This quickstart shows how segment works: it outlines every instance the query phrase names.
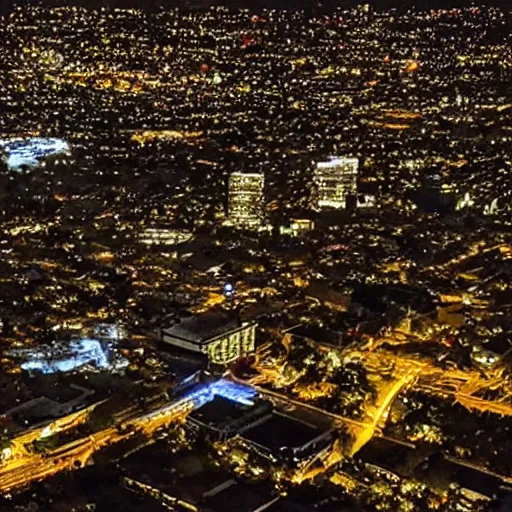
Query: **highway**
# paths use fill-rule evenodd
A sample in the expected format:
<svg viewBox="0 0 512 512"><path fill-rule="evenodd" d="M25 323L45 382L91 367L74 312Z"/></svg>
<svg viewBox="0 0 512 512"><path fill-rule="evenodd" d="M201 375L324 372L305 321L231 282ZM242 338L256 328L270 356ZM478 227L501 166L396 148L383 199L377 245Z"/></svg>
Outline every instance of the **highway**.
<svg viewBox="0 0 512 512"><path fill-rule="evenodd" d="M358 420L327 411L312 405L298 401L280 393L256 386L260 395L265 397L272 401L278 409L294 413L304 420L304 410L322 417L328 417L334 425L343 426L351 433L352 443L344 449L338 439L333 446L327 448L300 466L290 479L298 484L315 477L340 461L345 457L354 455L368 442L376 435L384 437L381 428L396 397L408 386L414 382L418 375L419 368L410 371L397 380L391 381L389 385L383 389L377 398L374 406L366 412L365 418ZM231 376L236 381L242 383L244 381ZM389 441L396 442L393 438Z"/></svg>
<svg viewBox="0 0 512 512"><path fill-rule="evenodd" d="M352 352L352 357L356 356L362 363L368 371L377 375L390 372L399 377L411 371L417 371L418 380L415 386L416 389L446 397L453 397L454 401L459 403L470 410L477 410L482 413L489 412L508 416L512 415L512 388L508 379L504 378L503 368L490 369L484 374L480 371L471 369L467 370L461 370L455 367L447 368L440 368L431 361L427 360L417 360L412 357L404 357L382 349L372 351ZM502 391L501 399L489 400L477 396L487 390L498 390Z"/></svg>
<svg viewBox="0 0 512 512"><path fill-rule="evenodd" d="M257 386L253 386L257 389L261 396L265 396L283 410L304 409L329 418L339 425L345 425L352 434L354 438L349 455L353 455L359 451L375 434L382 435L383 422L384 422L394 401L399 394L416 380L419 372L419 368L410 371L391 383L379 393L374 406L366 412L365 416L362 420L358 420L327 411L310 404L293 399L283 394ZM230 377L238 382L244 383L243 380Z"/></svg>
<svg viewBox="0 0 512 512"><path fill-rule="evenodd" d="M41 438L45 437L45 432L58 433L66 431L76 427L86 422L91 412L99 405L104 402L99 402L77 412L64 416L44 425L34 427L18 436L13 439L10 448L11 451L10 460L25 457L30 454L27 451L26 446Z"/></svg>
<svg viewBox="0 0 512 512"><path fill-rule="evenodd" d="M293 399L283 394L257 386L253 386L258 392L262 396L266 397L276 405L278 409L286 411L296 411L302 409L329 418L340 425L346 425L350 427L361 428L372 425L371 423L367 423L330 412L310 404ZM244 383L243 380L232 377L237 382Z"/></svg>
<svg viewBox="0 0 512 512"><path fill-rule="evenodd" d="M388 385L379 391L374 406L366 411L367 421L364 428L355 438L350 455L353 456L367 443L371 440L377 431L384 427L391 408L397 396L414 382L418 377L420 368L410 370Z"/></svg>
<svg viewBox="0 0 512 512"><path fill-rule="evenodd" d="M442 370L428 361L402 357L384 350L377 351L351 352L351 359L355 355L370 372L377 376L388 375L388 379L380 379L377 388L377 396L373 404L368 406L363 417L359 420L332 413L274 391L254 386L259 393L274 402L280 409L308 411L324 418L329 418L331 424L344 425L352 435L352 444L345 449L347 456L353 456L376 435L380 436L391 408L398 395L412 386L445 396L450 396L469 409L494 412L507 415L512 414L512 404L501 400L488 401L473 394L494 387L502 381L499 374L484 379L478 372L453 369ZM116 415L113 426L66 444L44 455L32 453L26 447L35 441L49 435L70 430L86 422L91 412L98 404L56 420L48 425L32 429L13 439L10 456L0 466L0 493L8 493L65 470L72 470L90 463L94 454L103 448L128 438L137 431L149 436L158 429L176 421L182 421L200 402L198 395L157 407L149 412L141 412L133 405ZM335 452L325 455L325 461L339 460L340 446ZM268 376L276 377L280 370L270 369L265 374L267 383ZM252 384L239 379L229 375L230 380L242 384ZM300 479L306 478L310 471L304 471Z"/></svg>
<svg viewBox="0 0 512 512"><path fill-rule="evenodd" d="M13 455L3 462L0 468L0 490L3 494L25 487L34 482L44 479L64 470L72 470L84 466L90 462L94 453L105 447L131 437L137 430L149 436L158 429L170 423L183 420L194 407L193 400L182 399L158 408L148 413L132 412L131 418L127 419L121 414L121 419L115 426L104 429L89 436L68 443L44 455L29 452L25 446L40 438L44 428L35 429L20 436L13 440ZM75 426L86 421L89 413L96 406L92 407L59 419L51 424L55 428L54 432L60 432L59 428ZM128 408L133 412L133 407Z"/></svg>
<svg viewBox="0 0 512 512"><path fill-rule="evenodd" d="M27 486L36 481L41 480L64 470L72 470L90 463L95 452L126 439L137 433L150 437L156 431L174 422L184 421L189 413L209 402L219 395L235 401L245 403L256 395L256 390L224 379L219 379L214 381L195 383L183 397L162 405L158 399L152 401L154 409L148 412L139 410L132 405L121 411L114 418L114 425L63 445L44 454L33 453L25 444L44 438L47 426L24 433L13 440L13 446L17 447L13 454L5 459L0 467L0 492L4 494ZM86 421L93 406L87 409L59 419L51 424L57 433L64 427L70 428Z"/></svg>
<svg viewBox="0 0 512 512"><path fill-rule="evenodd" d="M413 355L402 356L371 344L367 349L357 350L350 348L340 353L342 359L359 360L375 383L377 396L373 404L368 406L361 420L356 420L326 411L301 401L295 400L281 393L265 389L260 386L265 383L280 383L283 379L283 369L286 364L291 342L288 334L284 332L283 341L285 354L282 360L269 367L265 362L269 347L263 346L257 355L254 366L260 373L246 382L256 387L261 394L281 403L281 407L291 406L304 408L329 417L339 424L346 425L353 436L353 442L348 455L353 456L376 435L381 435L391 408L398 395L411 387L426 392L449 398L470 410L495 413L503 415L512 415L512 390L502 374L503 369L489 370L486 375L476 370L461 370L455 367L440 368L431 360ZM479 396L483 391L501 389L503 393L499 400L487 400ZM320 346L320 350L336 350L336 348ZM296 382L285 382L287 389Z"/></svg>
<svg viewBox="0 0 512 512"><path fill-rule="evenodd" d="M361 420L357 420L333 413L304 402L293 399L281 393L266 389L258 385L268 382L276 383L282 380L282 369L286 363L287 356L290 350L291 340L289 334L285 333L282 342L286 355L284 359L272 367L267 367L263 361L268 352L268 345L262 346L256 356L254 366L260 373L246 382L230 374L230 378L242 383L254 386L262 396L266 396L274 402L278 402L282 408L293 407L306 409L330 418L340 425L345 425L353 436L353 443L348 455L353 456L368 442L377 434L381 435L391 408L397 396L416 382L425 370L429 368L429 362L400 358L386 354L384 358L372 351L356 352L352 350L349 354L351 359L355 357L361 361L367 369L378 375L390 375L391 379L387 381L381 380L377 390L377 396L373 405L369 406ZM336 350L332 347L321 347L321 350Z"/></svg>
<svg viewBox="0 0 512 512"><path fill-rule="evenodd" d="M413 365L414 369L410 370L398 379L390 382L388 386L381 390L373 407L369 408L364 419L356 420L342 416L290 398L279 393L258 387L259 393L274 402L278 408L293 411L300 413L300 409L307 410L330 418L336 424L345 426L352 435L352 443L343 450L340 443L321 452L315 457L305 462L292 476L292 482L299 483L311 479L326 471L345 457L354 455L375 436L381 437L391 442L413 448L413 444L388 437L382 434L382 429L394 401L400 393L416 382L421 372L421 366ZM498 479L505 485L512 485L512 478L497 474L480 464L464 462L448 456L446 459L461 466L466 466Z"/></svg>

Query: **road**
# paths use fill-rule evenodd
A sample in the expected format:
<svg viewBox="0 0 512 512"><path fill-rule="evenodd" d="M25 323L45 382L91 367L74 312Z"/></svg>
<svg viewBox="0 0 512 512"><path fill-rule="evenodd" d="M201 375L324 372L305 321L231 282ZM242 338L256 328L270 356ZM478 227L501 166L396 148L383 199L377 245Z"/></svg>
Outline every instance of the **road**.
<svg viewBox="0 0 512 512"><path fill-rule="evenodd" d="M318 414L323 414L348 427L354 439L349 455L354 455L375 435L381 435L390 410L396 398L399 394L413 385L418 390L452 398L467 409L512 416L512 387L502 373L502 369L488 370L485 375L476 370L461 370L455 367L441 368L430 359L414 355L402 356L384 348L375 343L362 350L356 350L352 347L339 353L342 359L357 360L364 366L369 376L375 378L377 394L374 405L368 407L363 418L358 421L325 411L300 401L294 400L282 394L256 386L261 393L275 400L283 400L297 407L308 408ZM281 333L284 354L280 361L268 366L265 361L269 349L264 345L257 353L253 367L260 372L246 383L250 384L279 383L288 388L295 382L283 382L284 369L290 352L291 338L287 332ZM480 397L487 390L501 389L500 399L490 400ZM320 350L338 350L334 347L317 344ZM403 333L388 333L387 337L403 335ZM299 373L295 380L301 377Z"/></svg>
<svg viewBox="0 0 512 512"><path fill-rule="evenodd" d="M330 412L307 403L298 401L280 393L257 386L252 386L258 391L261 396L265 396L282 410L292 410L303 409L328 418L341 425L342 424L350 427L361 428L372 425L367 423ZM237 382L243 383L245 381L231 377Z"/></svg>
<svg viewBox="0 0 512 512"><path fill-rule="evenodd" d="M303 409L328 417L339 425L345 425L354 437L352 443L343 454L340 444L325 450L297 470L292 479L296 484L312 478L325 471L332 465L340 461L345 456L353 456L367 443L375 436L382 437L387 440L413 449L413 444L388 437L382 434L381 429L394 402L398 395L417 380L421 372L421 368L417 367L391 383L382 390L377 399L375 406L367 411L366 419L356 420L323 410L311 405L297 401L279 393L261 388L257 388L261 395L267 397L282 409ZM487 475L492 476L502 481L504 485L512 485L512 478L500 475L479 464L465 462L448 456L446 459L461 466L466 466Z"/></svg>
<svg viewBox="0 0 512 512"><path fill-rule="evenodd" d="M64 470L71 470L84 466L90 462L94 453L103 448L128 438L138 431L150 436L156 430L172 422L183 420L193 409L195 405L193 400L182 399L161 407L149 413L134 412L128 420L121 414L121 419L115 426L104 429L89 436L68 443L44 455L40 454L30 453L25 446L40 438L44 428L35 429L20 436L13 440L13 455L0 466L0 491L4 494L46 478ZM71 414L52 423L55 432L59 432L59 428L75 426L85 421L93 407L77 413Z"/></svg>
<svg viewBox="0 0 512 512"><path fill-rule="evenodd" d="M91 412L99 405L104 402L99 402L79 411L57 419L41 426L37 426L14 438L11 445L11 454L10 459L22 458L28 455L26 447L35 441L44 437L46 432L57 433L72 429L86 422Z"/></svg>
<svg viewBox="0 0 512 512"><path fill-rule="evenodd" d="M262 362L267 353L267 346L262 346L257 354L254 366L260 373L246 382L229 374L230 379L250 385L256 388L260 394L268 397L274 402L278 401L286 406L293 406L309 410L321 415L329 417L339 424L346 426L353 436L353 443L348 455L352 456L357 453L375 434L382 435L382 430L391 408L397 396L412 384L415 383L428 366L428 362L411 359L407 359L384 357L375 357L375 352L351 352L350 357L355 356L362 361L366 368L370 368L378 375L391 374L391 381L386 381L377 388L377 396L373 405L367 408L364 416L360 421L324 410L307 403L295 400L283 394L266 389L257 384L268 382L278 382L282 377L282 368L286 364L286 360L281 361L282 364L269 368ZM291 340L286 332L285 334L283 344L287 355L289 353ZM333 347L323 347L333 351ZM384 364L386 372L381 372Z"/></svg>
<svg viewBox="0 0 512 512"><path fill-rule="evenodd" d="M417 379L420 368L415 368L414 370L410 370L400 378L393 381L379 393L374 406L368 410L363 420L357 420L324 410L309 404L295 400L285 395L261 387L255 386L261 396L267 397L280 409L297 413L304 419L304 411L308 411L320 416L326 417L339 426L343 425L352 435L351 445L343 449L339 440L331 447L327 448L312 459L308 461L293 474L292 481L298 484L315 477L340 461L346 456L353 456L376 435L382 436L381 427L396 397L408 386ZM243 381L232 376L233 380L243 383Z"/></svg>
<svg viewBox="0 0 512 512"><path fill-rule="evenodd" d="M357 420L333 413L309 404L295 400L285 395L258 386L254 386L262 396L266 396L272 401L279 404L284 409L293 407L311 411L317 414L325 416L330 418L340 425L346 426L353 436L353 442L349 454L352 456L358 452L365 444L371 440L374 435L382 435L382 423L389 413L389 411L397 396L407 387L418 378L419 368L415 370L411 370L396 380L391 382L389 386L383 389L379 394L373 407L367 411L363 420ZM231 377L238 382L242 383L245 381Z"/></svg>
<svg viewBox="0 0 512 512"><path fill-rule="evenodd" d="M367 349L340 351L341 359L358 360L365 368L368 375L376 381L377 396L373 404L367 407L363 418L356 420L323 410L310 404L293 399L281 393L256 386L261 395L266 396L283 408L301 408L330 418L340 425L344 425L352 435L352 444L344 449L346 455L353 456L375 436L381 436L390 410L399 394L413 386L417 389L452 398L468 409L507 415L512 415L512 388L503 374L502 369L488 370L485 374L475 370L460 370L454 366L446 368L439 367L430 359L414 355L402 356L371 344ZM253 366L260 373L246 382L250 384L276 383L283 380L283 369L287 362L291 341L284 332L282 343L286 353L279 362L273 361L271 365L265 362L268 350L267 346L261 347L256 356ZM298 480L302 481L318 473L319 469L311 464L304 467L296 476ZM478 395L488 390L502 390L500 399L488 400ZM328 461L339 456L339 450L322 456ZM319 350L336 350L336 346L319 346ZM283 386L289 389L294 381ZM479 470L486 469L474 466ZM394 438L389 441L397 442Z"/></svg>
<svg viewBox="0 0 512 512"><path fill-rule="evenodd" d="M488 412L512 416L512 388L503 372L504 368L488 369L485 375L479 370L461 370L455 367L447 368L440 368L431 361L425 360L417 360L412 357L403 357L388 351L381 349L376 351L352 352L351 356L356 356L369 372L378 375L389 373L398 377L409 372L418 370L418 380L415 389L447 397L453 397L455 401L470 410L477 410L482 413ZM502 389L502 399L488 400L477 396L488 390L495 390Z"/></svg>
<svg viewBox="0 0 512 512"><path fill-rule="evenodd" d="M288 404L293 404L299 407L304 407L330 417L338 422L350 427L354 437L354 443L351 454L357 453L373 436L377 431L380 435L390 410L397 396L403 391L418 380L426 372L431 373L433 366L427 361L422 361L411 358L400 358L394 354L369 351L352 351L346 355L351 359L355 358L361 361L367 370L378 376L389 375L390 381L382 379L377 387L377 396L374 404L366 409L364 417L360 420L356 420L342 416L290 398L285 395L255 385L267 382L278 382L282 377L282 368L286 364L286 360L281 361L282 365L277 365L271 368L267 368L263 361L266 355L266 347L262 347L257 355L254 366L261 373L245 383L255 387L259 392L275 399L286 400ZM291 341L285 332L283 344L287 355L289 353ZM321 346L321 350L335 350L335 347L325 347Z"/></svg>
<svg viewBox="0 0 512 512"><path fill-rule="evenodd" d="M65 470L69 470L87 465L98 450L128 438L136 431L150 435L156 430L172 422L183 420L199 403L193 398L184 398L143 413L133 406L116 415L115 425L62 446L45 455L30 453L26 447L44 436L45 431L51 430L52 434L69 430L87 421L90 413L97 404L54 421L49 425L36 428L22 434L13 440L11 456L0 465L0 492L7 493ZM443 393L450 393L466 407L499 412L503 414L511 414L510 404L482 399L462 391L482 390L481 377L454 369L444 371L425 361L418 361L411 358L401 358L393 354L380 351L360 353L362 363L374 372L385 367L389 380L383 379L377 391L377 396L373 405L368 407L363 418L358 420L329 412L309 404L295 400L277 392L254 386L261 395L267 397L284 409L298 409L319 415L347 428L352 435L353 441L346 455L353 456L376 435L380 435L392 405L399 394L425 376L435 380L422 385L432 388L437 384ZM338 452L326 456L326 460L335 459L339 456ZM231 380L244 384L244 381L230 376Z"/></svg>
<svg viewBox="0 0 512 512"><path fill-rule="evenodd" d="M384 427L391 408L398 395L414 382L419 376L420 368L410 370L388 385L379 391L377 398L374 406L366 411L367 420L365 428L358 434L354 440L351 452L351 456L355 455L363 446L371 440L377 431Z"/></svg>

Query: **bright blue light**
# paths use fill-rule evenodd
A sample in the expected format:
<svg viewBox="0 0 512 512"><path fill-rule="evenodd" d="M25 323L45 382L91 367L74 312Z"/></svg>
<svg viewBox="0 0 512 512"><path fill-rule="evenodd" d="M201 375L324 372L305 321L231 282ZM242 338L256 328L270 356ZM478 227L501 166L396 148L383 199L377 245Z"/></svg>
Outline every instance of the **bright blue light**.
<svg viewBox="0 0 512 512"><path fill-rule="evenodd" d="M230 295L232 294L234 290L234 286L230 283L228 283L224 285L224 292L226 295Z"/></svg>
<svg viewBox="0 0 512 512"><path fill-rule="evenodd" d="M241 404L249 405L253 405L253 399L257 396L257 392L255 389L248 386L223 379L214 382L212 386L214 394Z"/></svg>
<svg viewBox="0 0 512 512"><path fill-rule="evenodd" d="M28 371L39 371L46 374L61 372L69 372L74 370L89 363L93 363L99 368L109 368L109 361L98 340L89 339L84 339L76 341L72 341L67 348L65 355L69 357L58 358L58 353L53 358L51 353L38 351L29 353L31 360L22 364L21 368Z"/></svg>
<svg viewBox="0 0 512 512"><path fill-rule="evenodd" d="M105 338L113 340L119 340L121 336L120 331L118 326L114 324L98 324L95 330L94 335L102 339Z"/></svg>
<svg viewBox="0 0 512 512"><path fill-rule="evenodd" d="M70 146L66 141L56 138L46 138L32 137L26 138L0 139L0 147L7 153L7 165L10 170L19 171L22 166L33 167L37 166L43 158L53 155L64 154L69 155L71 152Z"/></svg>
<svg viewBox="0 0 512 512"><path fill-rule="evenodd" d="M196 387L188 394L184 398L191 400L194 404L194 408L199 408L208 403L214 400L215 396L220 396L243 405L253 405L253 401L257 394L256 390L250 387L223 379Z"/></svg>
<svg viewBox="0 0 512 512"><path fill-rule="evenodd" d="M240 384L222 379L206 384L202 384L194 387L190 392L186 394L179 400L145 415L142 419L149 420L160 415L163 415L174 409L175 410L192 403L193 409L197 409L210 402L217 396L221 396L240 404L251 406L253 405L253 399L257 396L257 392L253 388Z"/></svg>

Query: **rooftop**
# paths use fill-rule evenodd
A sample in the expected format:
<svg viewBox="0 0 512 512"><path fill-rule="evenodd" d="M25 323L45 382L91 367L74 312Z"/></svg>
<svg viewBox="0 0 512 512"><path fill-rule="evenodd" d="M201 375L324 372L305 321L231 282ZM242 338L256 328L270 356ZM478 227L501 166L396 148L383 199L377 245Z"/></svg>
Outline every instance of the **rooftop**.
<svg viewBox="0 0 512 512"><path fill-rule="evenodd" d="M240 483L235 483L205 500L205 510L209 512L226 511L226 504L230 503L230 509L240 512L253 512L259 510L263 510L276 499L271 489L264 485Z"/></svg>
<svg viewBox="0 0 512 512"><path fill-rule="evenodd" d="M230 421L239 419L251 408L250 406L239 404L221 396L215 396L214 399L192 413L191 417L198 420L207 425L215 424L219 422L226 423Z"/></svg>
<svg viewBox="0 0 512 512"><path fill-rule="evenodd" d="M190 416L192 419L213 428L226 428L235 429L247 422L253 422L258 420L271 412L272 408L270 402L259 400L253 404L236 402L227 397L219 395L215 395L214 399L192 412Z"/></svg>
<svg viewBox="0 0 512 512"><path fill-rule="evenodd" d="M319 436L324 432L316 427L282 414L274 413L267 421L245 431L243 437L250 441L267 448L272 451L276 451L285 448L298 448L306 444Z"/></svg>
<svg viewBox="0 0 512 512"><path fill-rule="evenodd" d="M195 316L183 319L178 323L163 329L163 333L192 343L203 343L226 332L228 332L241 326L239 318L235 317L231 317L225 314L218 312L214 314L207 314L199 316Z"/></svg>

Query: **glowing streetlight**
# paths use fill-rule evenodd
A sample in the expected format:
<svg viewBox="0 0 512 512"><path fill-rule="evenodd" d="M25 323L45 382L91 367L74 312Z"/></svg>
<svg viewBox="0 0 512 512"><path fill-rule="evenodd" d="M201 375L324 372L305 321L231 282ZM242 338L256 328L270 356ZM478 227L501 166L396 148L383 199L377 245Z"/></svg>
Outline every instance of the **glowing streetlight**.
<svg viewBox="0 0 512 512"><path fill-rule="evenodd" d="M224 294L229 297L231 297L232 296L234 292L234 288L232 284L230 283L226 283L224 286Z"/></svg>

